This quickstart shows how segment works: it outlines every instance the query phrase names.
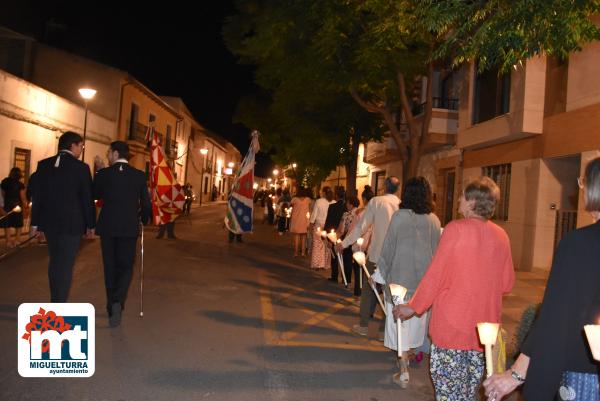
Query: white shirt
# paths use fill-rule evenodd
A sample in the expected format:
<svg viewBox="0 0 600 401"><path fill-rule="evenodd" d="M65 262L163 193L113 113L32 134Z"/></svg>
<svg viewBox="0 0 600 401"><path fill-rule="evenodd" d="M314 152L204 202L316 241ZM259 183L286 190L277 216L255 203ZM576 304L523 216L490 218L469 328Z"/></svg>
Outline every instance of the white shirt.
<svg viewBox="0 0 600 401"><path fill-rule="evenodd" d="M310 223L313 224L313 223L318 227L323 228L326 220L329 205L336 202L334 201L329 202L324 198L318 198L315 203L311 214Z"/></svg>
<svg viewBox="0 0 600 401"><path fill-rule="evenodd" d="M400 200L395 194L385 194L387 195L377 196L370 200L359 222L341 244L345 248L355 243L357 239L367 232L368 228L372 226L372 234L368 257L369 261L376 263L379 258L387 230L393 214L399 209Z"/></svg>

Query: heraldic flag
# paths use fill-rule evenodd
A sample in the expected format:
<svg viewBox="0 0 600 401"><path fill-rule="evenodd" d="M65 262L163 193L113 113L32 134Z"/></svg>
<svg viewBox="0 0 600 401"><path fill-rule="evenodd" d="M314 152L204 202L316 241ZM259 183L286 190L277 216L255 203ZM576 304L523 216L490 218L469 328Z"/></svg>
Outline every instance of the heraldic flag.
<svg viewBox="0 0 600 401"><path fill-rule="evenodd" d="M252 136L251 145L236 174L231 191L228 197L228 208L225 220L225 224L228 230L235 234L239 234L252 232L253 216L253 192L254 174L255 156L260 148L258 138L258 131L253 131Z"/></svg>
<svg viewBox="0 0 600 401"><path fill-rule="evenodd" d="M185 201L185 196L182 186L175 181L174 176L166 161L165 154L158 141L158 137L153 127L149 127L148 132L147 139L151 141L150 175L151 177L151 194L154 222L155 224L160 225L174 221L178 215L182 213Z"/></svg>

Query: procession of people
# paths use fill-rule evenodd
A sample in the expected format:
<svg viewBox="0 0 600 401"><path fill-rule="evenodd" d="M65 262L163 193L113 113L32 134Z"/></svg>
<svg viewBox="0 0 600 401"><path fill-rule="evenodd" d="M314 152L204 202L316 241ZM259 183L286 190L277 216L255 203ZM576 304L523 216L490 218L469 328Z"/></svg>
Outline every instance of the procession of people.
<svg viewBox="0 0 600 401"><path fill-rule="evenodd" d="M503 296L511 292L516 279L508 234L492 220L500 200L500 189L490 177L481 177L466 183L459 201L461 219L450 222L443 229L437 217L430 184L423 176L407 179L400 196L400 180L392 176L385 180L385 194L376 197L368 186L362 194L362 207L353 195L346 196L343 188L323 187L309 214L293 213L291 225L302 224L312 241L310 248L310 269L331 269L329 280L338 283L339 266L345 266L344 277L348 285L352 272L360 272L360 267L348 255L364 251L366 255L365 271L359 279L355 273L353 295L360 296L359 323L352 327L352 335L367 336L369 323L374 318L379 298L383 297L378 336L385 347L396 352L398 371L391 380L402 388L410 386L410 366L427 354L436 400L478 400L481 391L492 401L498 401L522 385L525 400L553 400L560 392L564 400L599 401L600 397L598 378L598 362L594 361L582 327L587 324L597 324L600 308L598 294L600 250L596 245L600 239L600 157L588 163L584 176L577 181L584 193L586 209L593 218L594 224L571 232L564 237L557 250L540 314L513 364L484 380L486 359L476 325L482 322L501 323ZM390 287L401 284L406 290L402 304L393 303ZM294 257L299 253L299 236L294 232ZM306 198L306 190L301 188L296 199ZM330 232L336 232L337 241L331 241ZM558 326L562 328L556 335L550 335ZM344 263L338 263L338 255L342 256Z"/></svg>
<svg viewBox="0 0 600 401"><path fill-rule="evenodd" d="M594 224L569 232L558 246L540 313L512 365L483 381L487 356L477 330L478 323L501 323L503 296L511 292L515 277L509 237L503 229L492 221L500 198L500 189L490 177L481 177L467 182L460 197L458 210L462 218L446 224L443 229L437 216L430 183L423 177L411 177L403 185L395 175L384 180L384 194L376 196L368 185L362 190L361 201L342 187L322 187L319 198L313 201L310 188L298 188L293 197L288 188L249 197L249 203L260 201L269 211L267 221L278 235L293 234L292 251L295 258L306 258L306 268L331 271L328 280L338 284L340 273L345 287L359 298L358 322L348 335L368 336L370 322L379 315L379 337L385 347L396 353L398 370L391 380L403 389L410 386L410 367L418 355L428 355L430 373L437 400L476 400L482 390L490 400L500 400L521 385L526 400L550 400L563 388L572 389L569 400L598 401L598 363L593 360L583 330L585 324L594 324L600 313L599 293L600 229L600 157L589 163L578 183L584 194L585 208L593 218ZM24 210L5 220L2 227L20 229L31 198L31 232L33 236L45 235L49 255L48 274L51 302L68 302L75 262L83 237L99 236L103 264L107 315L110 328L120 326L133 273L138 237L154 215L145 173L128 165L129 146L123 141L112 142L106 152L107 166L102 157L95 157L95 174L93 178L87 165L79 160L85 143L79 134L67 132L60 137L58 154L40 161L26 193L19 169L14 169L1 185L5 214L18 206ZM242 242L240 234L251 231L251 220L240 204L244 189L235 184L229 196L230 210L225 220L231 242ZM173 221L161 220L159 238L168 227ZM394 286L404 288L399 299ZM240 175L244 174L244 168L254 160L242 164Z"/></svg>

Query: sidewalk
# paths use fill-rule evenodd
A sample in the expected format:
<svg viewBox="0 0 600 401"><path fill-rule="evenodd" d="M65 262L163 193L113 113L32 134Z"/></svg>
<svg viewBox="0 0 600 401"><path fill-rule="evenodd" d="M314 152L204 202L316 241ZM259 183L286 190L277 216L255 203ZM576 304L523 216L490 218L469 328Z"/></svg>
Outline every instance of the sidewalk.
<svg viewBox="0 0 600 401"><path fill-rule="evenodd" d="M507 343L511 345L517 330L519 322L524 311L530 305L542 302L549 271L537 269L528 272L524 271L517 271L515 283L512 292L506 295L503 300L502 327L508 332Z"/></svg>

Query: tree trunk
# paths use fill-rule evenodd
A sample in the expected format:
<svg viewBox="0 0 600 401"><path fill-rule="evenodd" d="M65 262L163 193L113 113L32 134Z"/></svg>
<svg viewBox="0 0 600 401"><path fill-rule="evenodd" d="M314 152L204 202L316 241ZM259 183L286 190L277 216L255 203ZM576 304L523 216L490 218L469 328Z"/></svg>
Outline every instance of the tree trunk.
<svg viewBox="0 0 600 401"><path fill-rule="evenodd" d="M350 138L348 146L349 152L348 157L345 164L346 176L346 194L349 195L357 196L357 190L356 186L358 167L358 160L359 152L358 152L360 144L360 133L356 129L352 129L352 134Z"/></svg>

